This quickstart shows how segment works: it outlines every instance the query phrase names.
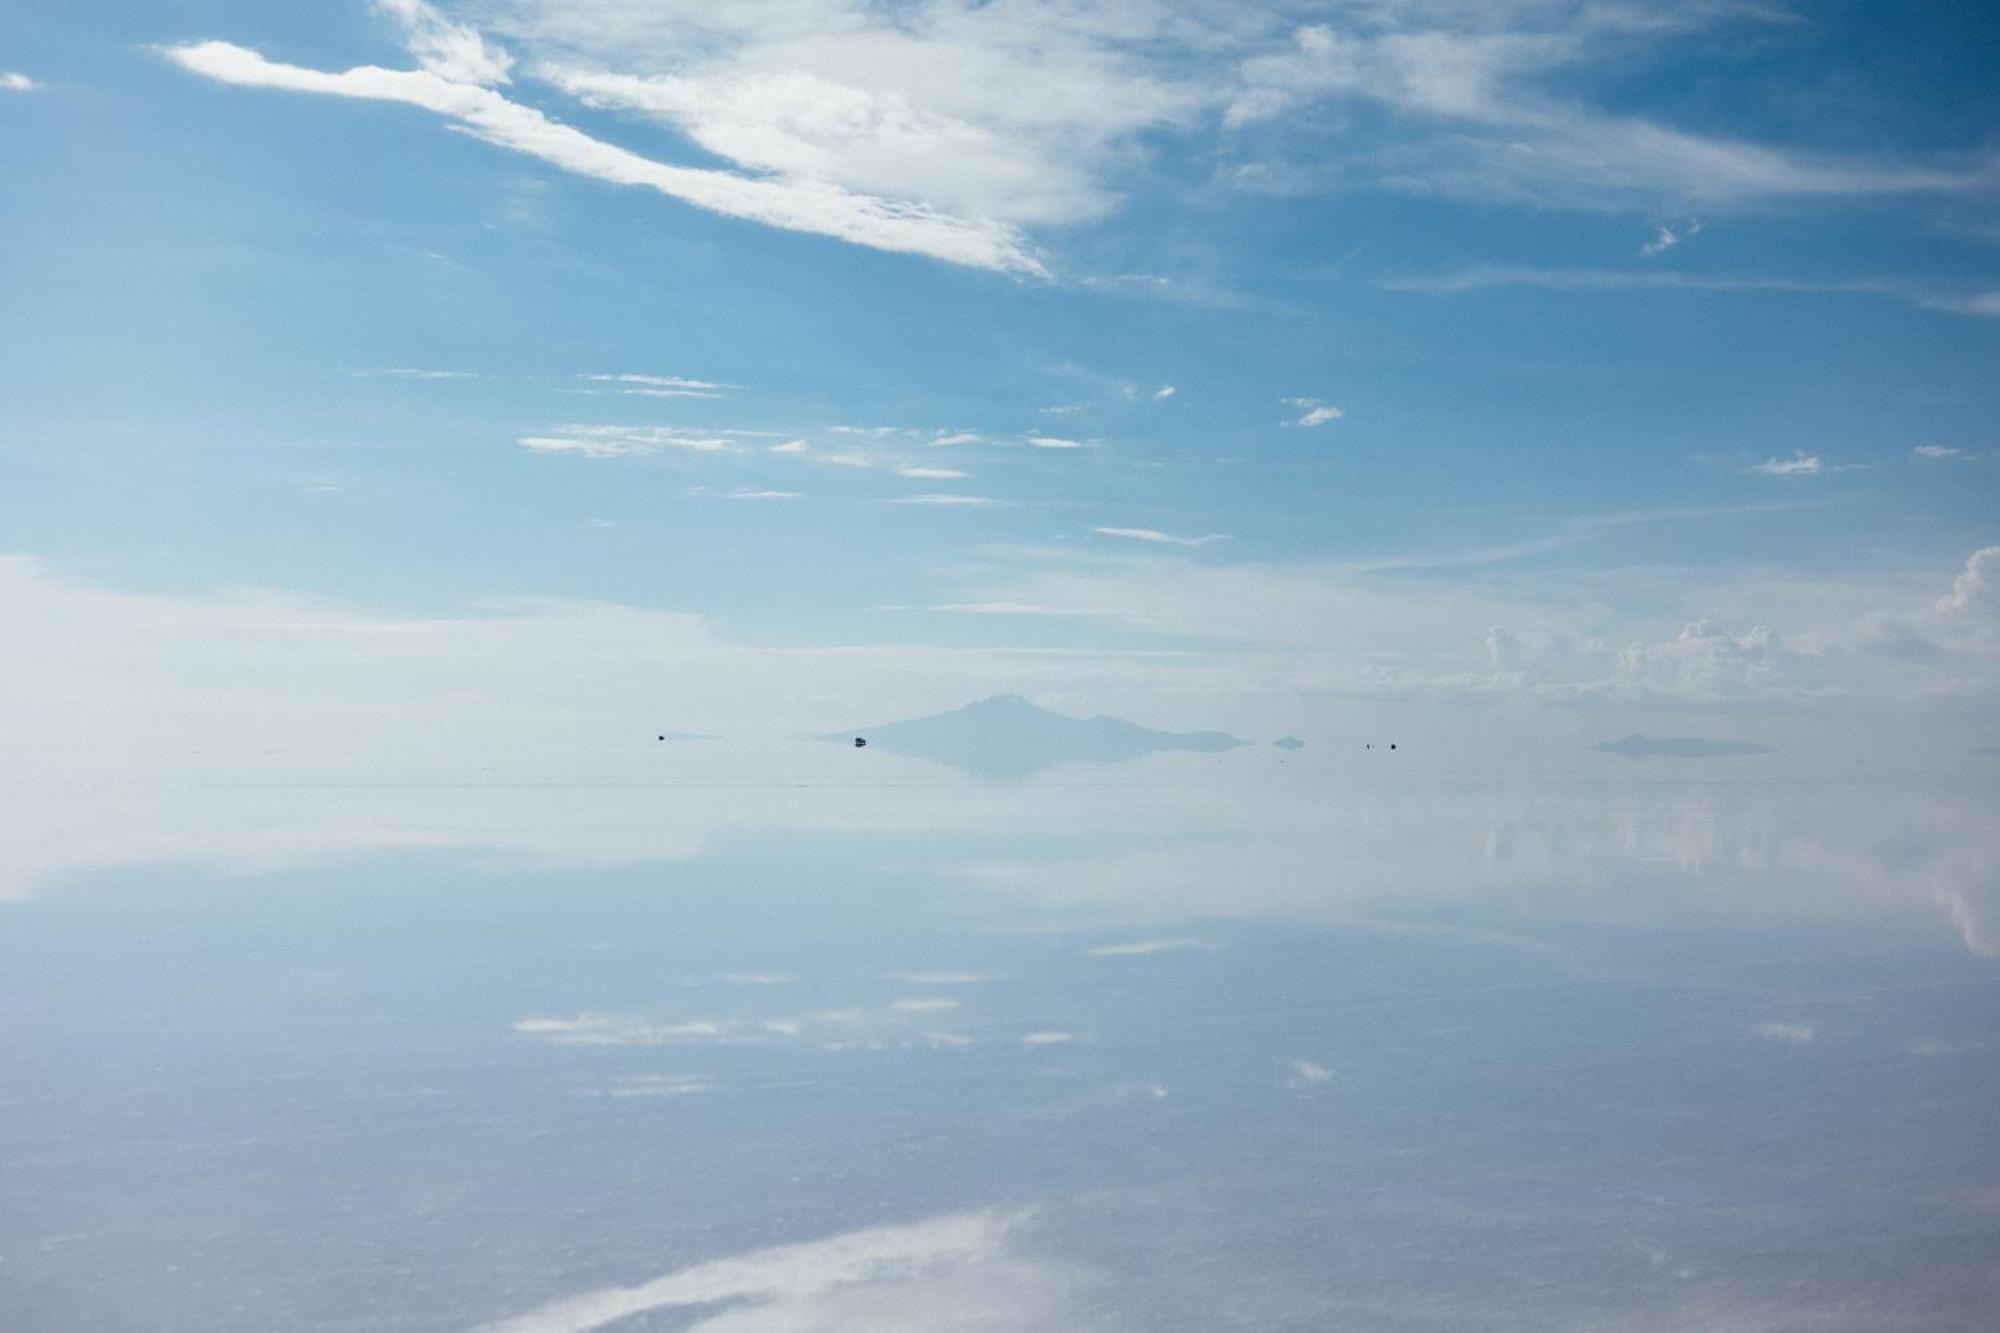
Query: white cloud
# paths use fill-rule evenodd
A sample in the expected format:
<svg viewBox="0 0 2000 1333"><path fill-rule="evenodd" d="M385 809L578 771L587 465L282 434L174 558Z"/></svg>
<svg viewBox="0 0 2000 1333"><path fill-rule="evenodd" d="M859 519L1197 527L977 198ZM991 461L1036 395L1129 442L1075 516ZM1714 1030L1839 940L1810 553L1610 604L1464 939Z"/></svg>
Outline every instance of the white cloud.
<svg viewBox="0 0 2000 1333"><path fill-rule="evenodd" d="M1075 450L1093 447L1089 442L1069 438L1044 435L1033 435L1026 438L1026 443L1035 448L1053 450Z"/></svg>
<svg viewBox="0 0 2000 1333"><path fill-rule="evenodd" d="M899 475L914 479L947 480L963 479L969 476L968 472L956 469L912 465L898 468Z"/></svg>
<svg viewBox="0 0 2000 1333"><path fill-rule="evenodd" d="M929 972L923 973L897 974L890 979L913 985L954 985L982 983L991 979L987 974L964 972Z"/></svg>
<svg viewBox="0 0 2000 1333"><path fill-rule="evenodd" d="M1376 284L1385 290L1450 295L1506 287L1527 287L1566 292L1612 292L1642 290L1675 290L1740 293L1852 294L1895 300L1922 308L1983 317L2000 317L2000 293L1945 289L1876 278L1836 279L1795 278L1775 275L1705 274L1674 270L1553 268L1518 266L1478 266L1450 274L1388 278Z"/></svg>
<svg viewBox="0 0 2000 1333"><path fill-rule="evenodd" d="M802 498L802 492L742 487L737 487L723 494L725 499L758 501L773 500L786 500Z"/></svg>
<svg viewBox="0 0 2000 1333"><path fill-rule="evenodd" d="M925 255L954 263L1018 274L1041 274L1044 270L1011 226L993 221L953 217L916 203L855 194L835 184L786 178L741 176L731 172L667 165L603 142L476 83L458 81L430 69L392 70L371 66L328 72L270 61L255 51L222 40L164 47L164 55L190 72L231 85L402 103L430 110L485 142L533 156L562 169L615 184L645 187L710 211L779 228L814 233L880 249Z"/></svg>
<svg viewBox="0 0 2000 1333"><path fill-rule="evenodd" d="M1154 392L1153 397L1156 401L1167 399L1177 395L1177 389L1171 385L1163 385Z"/></svg>
<svg viewBox="0 0 2000 1333"><path fill-rule="evenodd" d="M1212 947L1202 941L1192 938L1172 938L1147 940L1095 946L1084 951L1090 957L1119 957L1151 955L1164 952L1188 950L1204 950Z"/></svg>
<svg viewBox="0 0 2000 1333"><path fill-rule="evenodd" d="M735 451L739 445L726 434L690 430L676 427L644 427L579 424L555 427L552 434L522 437L517 442L522 448L542 453L572 453L589 458L642 457L670 449L710 453Z"/></svg>
<svg viewBox="0 0 2000 1333"><path fill-rule="evenodd" d="M622 394L636 396L709 400L722 399L731 385L676 376L594 373L578 376L584 380L612 385Z"/></svg>
<svg viewBox="0 0 2000 1333"><path fill-rule="evenodd" d="M1964 450L1954 447L1927 444L1917 446L1911 451L1914 457L1927 460L1962 459L1968 456Z"/></svg>
<svg viewBox="0 0 2000 1333"><path fill-rule="evenodd" d="M1653 258L1699 234L1702 228L1699 220L1692 219L1678 230L1668 225L1659 225L1654 239L1641 247L1638 252L1640 257Z"/></svg>
<svg viewBox="0 0 2000 1333"><path fill-rule="evenodd" d="M509 83L514 58L503 51L487 44L476 29L449 21L425 0L374 0L374 7L397 22L404 31L405 44L423 69L448 81L479 86Z"/></svg>
<svg viewBox="0 0 2000 1333"><path fill-rule="evenodd" d="M565 1018L530 1017L512 1024L512 1030L523 1035L541 1038L559 1045L603 1046L652 1046L723 1038L731 1029L729 1024L704 1020L673 1023L663 1023L628 1015L585 1013Z"/></svg>
<svg viewBox="0 0 2000 1333"><path fill-rule="evenodd" d="M987 497L950 494L924 494L891 498L888 503L923 506L971 507L998 507L1006 502Z"/></svg>
<svg viewBox="0 0 2000 1333"><path fill-rule="evenodd" d="M1302 427L1315 427L1340 418L1344 415L1340 408L1323 404L1317 399L1306 397L1291 397L1283 400L1284 404L1302 410L1302 414L1290 424Z"/></svg>
<svg viewBox="0 0 2000 1333"><path fill-rule="evenodd" d="M1299 1058L1291 1061L1290 1066L1297 1085L1315 1085L1330 1082L1333 1077L1332 1071L1326 1067L1308 1059Z"/></svg>
<svg viewBox="0 0 2000 1333"><path fill-rule="evenodd" d="M649 1074L622 1078L608 1088L595 1091L592 1095L620 1099L654 1098L665 1099L686 1097L709 1091L714 1085L706 1076L680 1076Z"/></svg>
<svg viewBox="0 0 2000 1333"><path fill-rule="evenodd" d="M1036 1047L1068 1044L1077 1040L1076 1033L1056 1030L1041 1030L1025 1034L1021 1039L1023 1044Z"/></svg>
<svg viewBox="0 0 2000 1333"><path fill-rule="evenodd" d="M979 434L967 431L957 431L957 432L941 433L930 441L931 446L944 447L978 443L983 439Z"/></svg>
<svg viewBox="0 0 2000 1333"><path fill-rule="evenodd" d="M12 71L0 71L0 91L22 93L33 91L40 85L24 74Z"/></svg>
<svg viewBox="0 0 2000 1333"><path fill-rule="evenodd" d="M1053 607L1026 602L1004 601L935 604L919 607L902 607L886 606L878 609L889 610L914 610L950 614L1050 616L1062 617L1069 616L1096 617L1114 614L1103 610Z"/></svg>
<svg viewBox="0 0 2000 1333"><path fill-rule="evenodd" d="M1240 126L1279 121L1315 104L1374 104L1394 117L1349 155L1329 154L1328 166L1316 171L1253 162L1238 175L1246 185L1282 189L1321 187L1363 175L1402 189L1549 207L1635 207L1668 203L1742 207L1777 198L1963 191L1979 186L1983 173L1790 151L1681 131L1638 115L1598 110L1557 90L1555 85L1601 59L1629 61L1642 38L1665 39L1697 27L1750 17L1750 10L1711 5L1649 14L1639 21L1630 7L1557 2L1383 7L1367 22L1300 26L1287 49L1254 56L1243 63L1243 87L1228 110L1227 122Z"/></svg>
<svg viewBox="0 0 2000 1333"><path fill-rule="evenodd" d="M954 1010L960 1007L960 1001L954 998L942 997L901 998L891 1003L890 1010L901 1013L939 1012Z"/></svg>
<svg viewBox="0 0 2000 1333"><path fill-rule="evenodd" d="M1765 475L1784 478L1817 475L1827 469L1821 457L1796 449L1789 459L1772 458L1751 466L1750 471Z"/></svg>
<svg viewBox="0 0 2000 1333"><path fill-rule="evenodd" d="M780 444L769 446L767 451L775 454L790 455L804 454L808 452L808 445L804 439L794 439Z"/></svg>
<svg viewBox="0 0 2000 1333"><path fill-rule="evenodd" d="M1794 1047L1810 1044L1815 1038L1815 1031L1812 1025L1788 1022L1768 1021L1754 1025L1751 1030L1753 1034L1765 1040Z"/></svg>
<svg viewBox="0 0 2000 1333"><path fill-rule="evenodd" d="M351 372L355 377L378 377L438 381L461 380L481 378L475 372L422 368L386 367L361 369Z"/></svg>
<svg viewBox="0 0 2000 1333"><path fill-rule="evenodd" d="M1208 534L1194 537L1173 535L1158 530L1138 528L1094 527L1091 531L1101 535L1156 544L1190 547L1198 547L1229 540L1226 534Z"/></svg>
<svg viewBox="0 0 2000 1333"><path fill-rule="evenodd" d="M865 1284L905 1282L945 1266L975 1263L999 1257L1008 1233L1020 1224L1022 1215L985 1212L941 1216L910 1225L868 1228L810 1242L751 1251L691 1266L635 1285L603 1288L573 1296L485 1326L485 1333L584 1333L655 1311L755 1302L750 1313L764 1317L746 1322L724 1314L703 1321L695 1327L711 1330L755 1328L813 1329L823 1327L809 1304Z"/></svg>
<svg viewBox="0 0 2000 1333"><path fill-rule="evenodd" d="M1955 616L1992 618L2000 617L2000 546L1989 546L1976 551L1968 558L1965 568L1955 578L1950 592L1937 603L1938 611Z"/></svg>

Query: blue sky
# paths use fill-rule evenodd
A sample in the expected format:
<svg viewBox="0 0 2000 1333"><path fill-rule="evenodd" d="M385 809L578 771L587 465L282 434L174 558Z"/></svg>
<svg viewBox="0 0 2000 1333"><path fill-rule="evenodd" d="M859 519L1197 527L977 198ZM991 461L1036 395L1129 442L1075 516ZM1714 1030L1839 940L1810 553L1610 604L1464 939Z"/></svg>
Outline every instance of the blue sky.
<svg viewBox="0 0 2000 1333"><path fill-rule="evenodd" d="M1937 720L1950 737L1995 715L2000 474L1995 127L1984 89L2000 27L1966 6L1573 3L852 5L825 0L738 4L357 1L313 7L200 4L41 7L0 41L0 291L0 517L14 619L39 627L16 678L100 682L96 703L148 689L77 625L92 623L213 690L212 657L283 639L303 608L355 623L513 641L480 649L558 669L534 617L615 655L627 630L696 677L759 682L703 707L806 729L1009 689L1166 725L1293 729L1342 701L1610 707L1609 735L1651 714ZM249 691L352 658L289 645ZM838 649L853 681L801 664Z"/></svg>

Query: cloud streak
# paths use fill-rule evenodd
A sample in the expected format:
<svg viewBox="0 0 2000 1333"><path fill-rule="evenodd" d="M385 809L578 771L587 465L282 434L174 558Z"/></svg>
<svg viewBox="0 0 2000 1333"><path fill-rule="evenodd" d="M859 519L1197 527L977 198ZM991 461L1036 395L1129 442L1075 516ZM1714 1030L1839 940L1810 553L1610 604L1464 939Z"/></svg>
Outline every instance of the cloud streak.
<svg viewBox="0 0 2000 1333"><path fill-rule="evenodd" d="M469 72L457 58L440 56L424 68L403 71L365 65L333 73L272 61L254 50L225 41L210 40L161 48L164 57L191 73L228 85L406 104L445 117L458 129L488 143L533 157L566 171L618 185L647 188L707 211L782 229L812 233L878 249L923 255L957 264L1020 275L1042 275L1046 272L1011 226L991 221L954 217L919 204L877 198L819 181L758 177L661 163L599 140L482 85L450 76Z"/></svg>
<svg viewBox="0 0 2000 1333"><path fill-rule="evenodd" d="M940 1216L909 1225L866 1228L811 1242L755 1250L685 1268L633 1286L603 1288L560 1300L531 1311L484 1326L483 1333L586 1333L648 1312L744 1302L785 1305L820 1298L839 1289L995 1256L1023 1215L979 1212Z"/></svg>

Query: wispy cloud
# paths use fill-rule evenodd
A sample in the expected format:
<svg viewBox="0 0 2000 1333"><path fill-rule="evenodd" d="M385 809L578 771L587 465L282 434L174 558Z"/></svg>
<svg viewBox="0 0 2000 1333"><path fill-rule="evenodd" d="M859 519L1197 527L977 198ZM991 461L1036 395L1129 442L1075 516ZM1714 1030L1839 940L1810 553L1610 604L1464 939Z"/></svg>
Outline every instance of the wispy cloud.
<svg viewBox="0 0 2000 1333"><path fill-rule="evenodd" d="M1295 1086L1317 1085L1329 1082L1334 1078L1330 1069L1309 1059L1299 1058L1291 1061L1289 1066L1294 1077Z"/></svg>
<svg viewBox="0 0 2000 1333"><path fill-rule="evenodd" d="M642 457L671 449L710 453L729 452L738 448L737 442L726 433L696 431L674 427L644 427L605 425L568 425L554 428L551 434L521 437L517 442L522 448L541 453L571 453L588 458Z"/></svg>
<svg viewBox="0 0 2000 1333"><path fill-rule="evenodd" d="M1820 456L1796 449L1790 458L1772 458L1750 466L1749 471L1770 476L1786 478L1817 475L1828 469Z"/></svg>
<svg viewBox="0 0 2000 1333"><path fill-rule="evenodd" d="M878 1227L844 1233L822 1240L755 1250L688 1267L636 1285L603 1288L569 1297L486 1326L483 1333L585 1333L653 1311L680 1310L743 1302L768 1304L777 1318L796 1328L786 1314L800 1314L807 1303L846 1287L910 1277L944 1265L972 1262L995 1255L1024 1215L987 1212L940 1216L910 1225Z"/></svg>
<svg viewBox="0 0 2000 1333"><path fill-rule="evenodd" d="M1815 1029L1812 1025L1790 1022L1769 1021L1755 1024L1751 1030L1753 1034L1765 1040L1794 1047L1810 1044L1815 1038Z"/></svg>
<svg viewBox="0 0 2000 1333"><path fill-rule="evenodd" d="M1023 1045L1039 1047L1073 1043L1078 1039L1075 1033L1057 1030L1041 1030L1025 1034L1021 1039Z"/></svg>
<svg viewBox="0 0 2000 1333"><path fill-rule="evenodd" d="M356 377L377 377L437 381L464 380L480 378L477 373L459 370L396 367L363 368L350 373Z"/></svg>
<svg viewBox="0 0 2000 1333"><path fill-rule="evenodd" d="M1883 297L1929 309L1986 317L2000 317L2000 291L1949 290L1908 282L1873 278L1844 279L1797 278L1779 275L1706 274L1648 268L1641 270L1480 266L1448 274L1386 278L1376 284L1385 290L1450 295L1503 287L1526 287L1565 292L1599 292L1661 290L1750 293L1849 294Z"/></svg>
<svg viewBox="0 0 2000 1333"><path fill-rule="evenodd" d="M1090 530L1100 535L1155 544L1189 547L1200 547L1231 539L1226 535L1213 533L1197 536L1181 536L1144 528L1094 527Z"/></svg>
<svg viewBox="0 0 2000 1333"><path fill-rule="evenodd" d="M464 132L493 145L526 154L561 169L615 184L648 188L705 210L773 227L817 234L879 249L924 255L953 263L1014 274L1039 275L1046 272L1011 225L986 219L954 217L915 202L858 194L837 184L782 176L757 176L665 164L599 140L483 85L481 80L496 81L496 58L448 51L420 34L412 45L423 67L409 71L367 66L332 72L271 61L254 50L225 41L204 41L162 48L165 57L192 73L229 85L407 104L443 116ZM401 4L412 12L425 7Z"/></svg>
<svg viewBox="0 0 2000 1333"><path fill-rule="evenodd" d="M1698 219L1691 219L1677 230L1669 225L1659 225L1654 239L1641 247L1638 252L1640 257L1653 258L1701 233L1702 225Z"/></svg>
<svg viewBox="0 0 2000 1333"><path fill-rule="evenodd" d="M735 386L683 377L636 374L591 373L578 376L585 380L614 386L620 394L665 398L719 399L725 396L724 391Z"/></svg>
<svg viewBox="0 0 2000 1333"><path fill-rule="evenodd" d="M1177 393L1176 387L1172 385L1163 385L1154 391L1153 396L1154 400L1159 401L1174 397Z"/></svg>
<svg viewBox="0 0 2000 1333"><path fill-rule="evenodd" d="M38 83L24 74L12 71L0 71L0 91L19 93L24 93L32 91L39 87Z"/></svg>
<svg viewBox="0 0 2000 1333"><path fill-rule="evenodd" d="M1916 446L1912 451L1913 457L1928 460L1963 459L1969 457L1966 451L1960 448L1929 444Z"/></svg>
<svg viewBox="0 0 2000 1333"><path fill-rule="evenodd" d="M1115 614L1106 611L1056 607L1017 601L987 601L981 602L947 603L918 606L885 605L875 609L889 611L920 611L950 614L1073 617L1097 617Z"/></svg>
<svg viewBox="0 0 2000 1333"><path fill-rule="evenodd" d="M1316 427L1341 418L1344 414L1340 408L1322 403L1318 399L1307 397L1291 397L1283 400L1285 405L1301 410L1301 415L1288 424L1303 427Z"/></svg>
<svg viewBox="0 0 2000 1333"><path fill-rule="evenodd" d="M887 502L904 505L982 508L1003 506L1006 502L989 497L949 494L923 494L892 498Z"/></svg>
<svg viewBox="0 0 2000 1333"><path fill-rule="evenodd" d="M983 437L975 432L965 431L957 431L937 434L930 442L932 446L945 447L980 443Z"/></svg>
<svg viewBox="0 0 2000 1333"><path fill-rule="evenodd" d="M897 468L899 475L913 479L944 480L962 479L970 476L968 472L956 469L913 465Z"/></svg>
<svg viewBox="0 0 2000 1333"><path fill-rule="evenodd" d="M725 1036L731 1028L728 1024L705 1020L665 1023L627 1015L584 1013L569 1017L532 1017L517 1021L512 1028L516 1033L543 1039L559 1045L604 1046L653 1046L693 1041L714 1040Z"/></svg>
<svg viewBox="0 0 2000 1333"><path fill-rule="evenodd" d="M1095 447L1093 442L1064 437L1044 435L1031 435L1026 438L1026 443L1035 448L1049 450L1076 450Z"/></svg>
<svg viewBox="0 0 2000 1333"><path fill-rule="evenodd" d="M1157 939L1102 945L1089 948L1085 951L1089 957L1116 957L1143 956L1173 951L1194 950L1205 950L1212 947L1198 939L1184 938Z"/></svg>

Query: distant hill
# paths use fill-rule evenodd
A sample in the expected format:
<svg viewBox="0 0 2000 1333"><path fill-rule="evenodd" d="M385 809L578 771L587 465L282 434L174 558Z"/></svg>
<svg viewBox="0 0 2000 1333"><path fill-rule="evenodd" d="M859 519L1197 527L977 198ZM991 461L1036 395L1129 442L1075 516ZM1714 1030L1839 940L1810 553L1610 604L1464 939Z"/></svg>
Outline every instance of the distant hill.
<svg viewBox="0 0 2000 1333"><path fill-rule="evenodd" d="M1727 740L1700 738L1649 738L1637 732L1618 740L1599 743L1594 749L1631 758L1710 758L1774 753L1773 747L1760 744Z"/></svg>
<svg viewBox="0 0 2000 1333"><path fill-rule="evenodd" d="M990 778L1022 778L1042 769L1069 762L1114 763L1161 751L1223 752L1249 743L1224 732L1163 732L1106 715L1081 720L1048 711L1017 695L1000 695L929 717L861 727L820 737L831 741L865 737L869 748L948 764L972 775Z"/></svg>

